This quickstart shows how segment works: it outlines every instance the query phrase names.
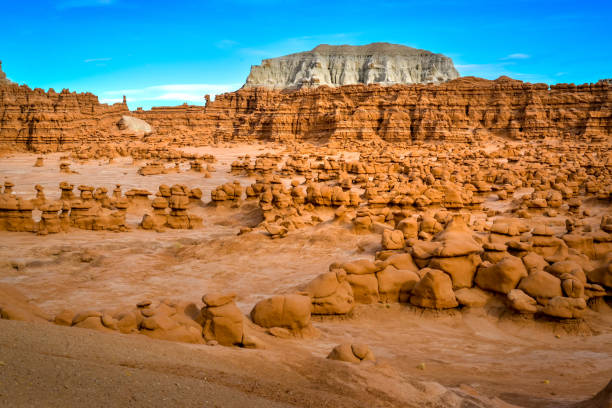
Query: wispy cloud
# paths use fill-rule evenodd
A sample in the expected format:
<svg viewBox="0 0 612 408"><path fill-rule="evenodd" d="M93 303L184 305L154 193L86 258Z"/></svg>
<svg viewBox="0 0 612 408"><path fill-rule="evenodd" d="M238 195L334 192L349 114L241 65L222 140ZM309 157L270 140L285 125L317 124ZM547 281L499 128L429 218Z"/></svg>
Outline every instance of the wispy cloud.
<svg viewBox="0 0 612 408"><path fill-rule="evenodd" d="M204 95L208 94L212 96L236 90L242 86L242 84L167 84L134 89L127 89L107 91L102 93L100 101L103 103L114 103L122 101L122 96L125 95L129 104L132 105L147 107L166 104L175 105L181 104L185 102L192 104L198 104L203 105L205 102Z"/></svg>
<svg viewBox="0 0 612 408"><path fill-rule="evenodd" d="M507 56L499 59L503 60L514 60L529 59L530 57L530 55L523 53L514 53Z"/></svg>
<svg viewBox="0 0 612 408"><path fill-rule="evenodd" d="M108 57L104 58L96 58L86 59L82 62L88 63L97 62L101 62L108 61L112 60L112 58Z"/></svg>
<svg viewBox="0 0 612 408"><path fill-rule="evenodd" d="M225 39L214 43L215 47L222 49L227 49L232 48L240 44L239 43L239 42L229 39Z"/></svg>

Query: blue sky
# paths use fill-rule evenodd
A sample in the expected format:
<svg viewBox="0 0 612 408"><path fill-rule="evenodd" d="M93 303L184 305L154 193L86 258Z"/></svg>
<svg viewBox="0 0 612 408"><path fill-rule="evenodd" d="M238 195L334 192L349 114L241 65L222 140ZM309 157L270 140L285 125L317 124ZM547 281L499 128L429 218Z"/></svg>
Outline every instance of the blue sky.
<svg viewBox="0 0 612 408"><path fill-rule="evenodd" d="M236 0L207 1L159 0L0 0L3 33L0 42L0 58L8 78L33 87L94 92L102 102L114 103L126 94L130 108L182 104L203 104L203 94L217 94L237 89L244 83L251 65L258 64L263 59L311 49L318 44L364 44L380 41L402 44L445 54L453 59L459 73L492 79L504 75L530 82L595 82L599 79L612 77L612 1L526 0L505 1L487 0L350 1Z"/></svg>

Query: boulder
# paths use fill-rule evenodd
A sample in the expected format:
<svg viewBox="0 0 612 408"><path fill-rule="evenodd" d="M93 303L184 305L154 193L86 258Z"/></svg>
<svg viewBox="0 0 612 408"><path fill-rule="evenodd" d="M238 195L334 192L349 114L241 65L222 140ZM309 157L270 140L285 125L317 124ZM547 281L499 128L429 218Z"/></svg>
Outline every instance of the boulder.
<svg viewBox="0 0 612 408"><path fill-rule="evenodd" d="M272 328L276 327L288 329L293 332L298 332L303 329L308 328L311 324L311 300L309 296L294 294L288 295L278 295L262 300L255 305L250 314L254 323L265 328Z"/></svg>
<svg viewBox="0 0 612 408"><path fill-rule="evenodd" d="M541 297L544 298L551 298L557 296L562 296L561 280L553 275L544 271L537 271L521 279L518 288L530 296L537 298Z"/></svg>
<svg viewBox="0 0 612 408"><path fill-rule="evenodd" d="M480 288L506 294L516 287L520 280L527 276L527 272L521 259L511 256L503 259L496 264L486 267L479 268L476 275L475 282Z"/></svg>
<svg viewBox="0 0 612 408"><path fill-rule="evenodd" d="M409 270L415 272L419 269L415 263L412 257L409 253L397 253L391 255L384 260L382 264L378 266L378 269L383 269L390 265L398 269L405 270Z"/></svg>
<svg viewBox="0 0 612 408"><path fill-rule="evenodd" d="M587 307L585 299L581 298L574 298L557 296L553 298L543 307L542 312L549 316L561 318L578 318L582 316Z"/></svg>
<svg viewBox="0 0 612 408"><path fill-rule="evenodd" d="M327 358L329 359L342 361L354 363L359 363L365 360L375 361L375 358L372 352L367 345L363 344L351 344L345 343L337 346L331 351Z"/></svg>
<svg viewBox="0 0 612 408"><path fill-rule="evenodd" d="M562 286L563 292L567 297L578 298L583 298L585 295L585 284L571 275L562 275L563 280L562 281Z"/></svg>
<svg viewBox="0 0 612 408"><path fill-rule="evenodd" d="M537 312L537 304L536 300L531 297L521 290L519 289L513 289L507 293L507 297L510 307L516 311L520 313L527 313L532 314Z"/></svg>
<svg viewBox="0 0 612 408"><path fill-rule="evenodd" d="M375 263L369 260L365 259L361 259L355 261L344 263L341 267L350 275L359 275L372 274L376 272L378 268Z"/></svg>
<svg viewBox="0 0 612 408"><path fill-rule="evenodd" d="M133 134L144 135L150 135L153 130L151 126L145 121L131 116L124 115L117 124L117 127L121 130L129 132Z"/></svg>
<svg viewBox="0 0 612 408"><path fill-rule="evenodd" d="M490 294L476 287L471 288L462 288L455 291L455 296L458 302L461 306L474 308L479 307L483 307L488 301L491 297Z"/></svg>
<svg viewBox="0 0 612 408"><path fill-rule="evenodd" d="M417 219L413 217L409 217L411 218L406 218L400 221L397 225L397 229L402 232L405 239L416 239L418 235L419 229L419 225Z"/></svg>
<svg viewBox="0 0 612 408"><path fill-rule="evenodd" d="M587 283L587 278L581 265L574 261L568 260L564 261L556 262L546 268L546 271L555 276L560 278L563 275L567 274L573 276L577 279L584 283Z"/></svg>
<svg viewBox="0 0 612 408"><path fill-rule="evenodd" d="M548 262L540 255L534 252L530 252L522 258L522 260L529 274L535 271L543 270L549 266Z"/></svg>
<svg viewBox="0 0 612 408"><path fill-rule="evenodd" d="M379 301L378 285L378 281L375 274L371 273L372 274L348 274L347 279L352 289L355 301L359 303L369 304Z"/></svg>
<svg viewBox="0 0 612 408"><path fill-rule="evenodd" d="M468 288L472 286L475 273L478 267L481 263L481 259L479 255L474 253L468 254L470 255L442 258L438 257L432 258L427 266L430 268L442 270L450 276L453 284L453 289Z"/></svg>
<svg viewBox="0 0 612 408"><path fill-rule="evenodd" d="M587 277L590 282L596 283L612 289L612 260L600 267L596 268L592 270L587 273Z"/></svg>
<svg viewBox="0 0 612 408"><path fill-rule="evenodd" d="M409 299L410 293L419 280L420 280L419 275L411 270L405 269L396 269L394 266L390 265L375 274L378 281L378 286L379 300L383 302L407 302Z"/></svg>
<svg viewBox="0 0 612 408"><path fill-rule="evenodd" d="M464 218L460 214L453 216L453 217L444 230L435 237L434 241L439 242L443 245L435 251L435 255L439 257L453 257L464 256L473 253L479 253L483 251L483 247L474 240L473 233L466 224Z"/></svg>
<svg viewBox="0 0 612 408"><path fill-rule="evenodd" d="M442 271L434 269L427 268L424 272L423 278L417 283L413 289L410 299L410 303L416 306L428 308L440 309L453 308L458 306L452 287L452 283L450 277Z"/></svg>
<svg viewBox="0 0 612 408"><path fill-rule="evenodd" d="M396 230L384 229L382 236L382 245L383 249L394 250L403 249L405 246L404 236L401 230Z"/></svg>
<svg viewBox="0 0 612 408"><path fill-rule="evenodd" d="M352 288L350 284L347 280L347 273L342 269L335 269L329 272L321 274L314 279L306 286L305 291L311 297L312 303L312 314L322 315L347 314L353 310L355 302Z"/></svg>

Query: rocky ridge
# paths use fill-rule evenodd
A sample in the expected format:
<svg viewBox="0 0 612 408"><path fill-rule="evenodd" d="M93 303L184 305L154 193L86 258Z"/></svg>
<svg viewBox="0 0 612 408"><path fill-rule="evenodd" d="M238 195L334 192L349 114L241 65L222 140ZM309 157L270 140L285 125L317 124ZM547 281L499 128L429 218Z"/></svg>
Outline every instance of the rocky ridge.
<svg viewBox="0 0 612 408"><path fill-rule="evenodd" d="M6 82L0 84L0 145L6 148L45 151L65 150L75 145L106 142L147 141L156 140L178 145L192 145L233 141L312 141L342 145L365 141L407 142L428 141L470 142L495 138L518 140L541 140L546 138L592 142L609 141L612 133L612 85L604 81L593 84L533 84L502 77L493 81L472 77L463 77L442 84L360 85L293 90L277 90L262 88L246 88L220 95L205 106L156 107L148 111L138 110L130 113L126 103L100 104L97 97L90 93L44 91ZM118 123L126 113L145 121L152 127L152 132L128 132Z"/></svg>
<svg viewBox="0 0 612 408"><path fill-rule="evenodd" d="M197 135L198 140L224 141L273 140L283 142L292 140L343 143L378 140L391 142L438 141L468 142L498 137L516 140L540 140L546 138L591 141L606 141L612 133L612 86L605 83L576 85L572 84L533 84L501 77L494 81L471 77L463 77L443 84L382 86L378 85L352 85L335 88L324 87L294 91L248 88L220 95L205 107L190 106L154 108L150 111L139 111L134 114L152 125L159 134L182 139L187 134Z"/></svg>

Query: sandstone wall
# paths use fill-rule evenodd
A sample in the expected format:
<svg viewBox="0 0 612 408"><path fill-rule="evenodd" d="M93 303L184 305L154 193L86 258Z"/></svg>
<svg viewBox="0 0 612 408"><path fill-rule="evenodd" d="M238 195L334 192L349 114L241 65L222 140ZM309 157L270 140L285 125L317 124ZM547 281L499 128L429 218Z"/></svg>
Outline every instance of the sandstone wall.
<svg viewBox="0 0 612 408"><path fill-rule="evenodd" d="M535 140L549 138L590 141L610 141L612 134L612 85L605 82L584 85L560 84L549 87L545 84L531 84L504 78L492 81L470 77L465 77L437 85L353 85L334 88L326 87L296 90L273 90L262 88L247 88L220 95L205 107L193 106L164 107L129 112L126 104L101 105L96 96L89 93L79 94L65 90L59 93L8 83L0 85L0 146L11 148L41 150L58 150L73 144L125 141L129 137L116 126L122 116L128 114L147 121L153 128L153 139L186 144L199 144L217 141L240 141L255 140L340 142L381 139L390 142L410 142L423 140L458 141L483 140L494 137L522 140Z"/></svg>
<svg viewBox="0 0 612 408"><path fill-rule="evenodd" d="M36 150L56 150L73 143L91 143L111 140L119 140L120 134L116 126L121 116L130 113L126 104L120 103L111 106L99 103L98 97L90 93L78 93L65 90L59 93L52 90L45 92L41 89L32 90L27 86L6 82L0 84L0 145L22 149L26 148Z"/></svg>
<svg viewBox="0 0 612 408"><path fill-rule="evenodd" d="M169 135L179 138L189 134L196 134L199 140L229 141L254 139L286 141L292 140L345 141L381 139L389 142L427 140L462 141L480 140L495 137L525 140L552 138L592 141L608 141L612 135L612 86L606 83L578 85L566 84L553 85L524 83L505 77L492 81L471 77L465 77L438 85L397 85L384 87L377 85L354 85L335 88L323 87L293 91L258 88L244 88L235 92L220 95L206 107L186 106L138 111L134 115L149 122L160 135Z"/></svg>

